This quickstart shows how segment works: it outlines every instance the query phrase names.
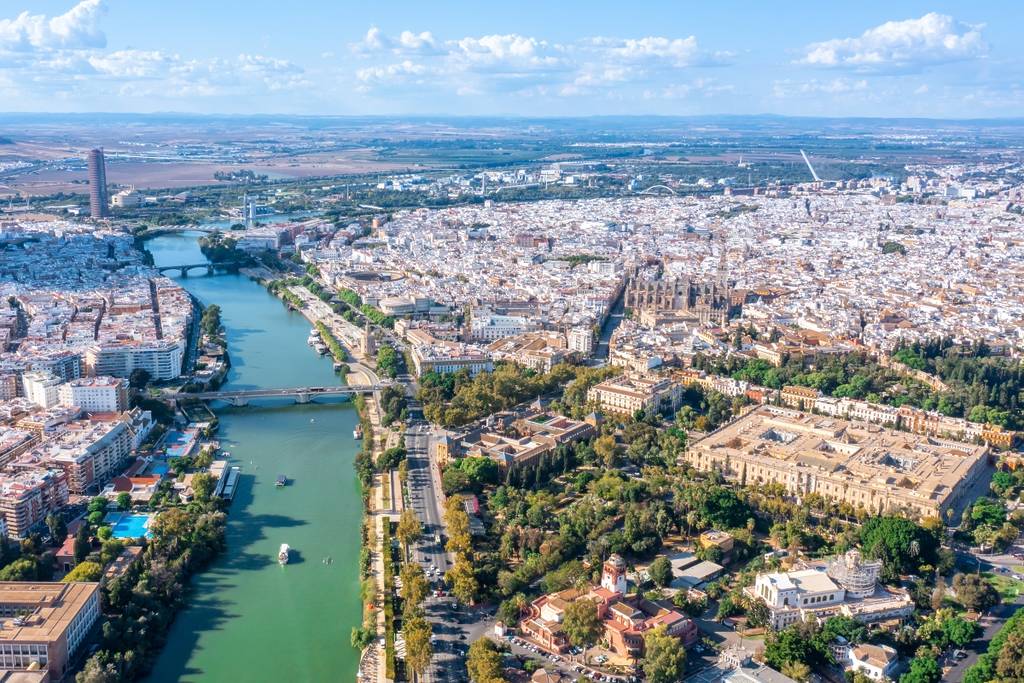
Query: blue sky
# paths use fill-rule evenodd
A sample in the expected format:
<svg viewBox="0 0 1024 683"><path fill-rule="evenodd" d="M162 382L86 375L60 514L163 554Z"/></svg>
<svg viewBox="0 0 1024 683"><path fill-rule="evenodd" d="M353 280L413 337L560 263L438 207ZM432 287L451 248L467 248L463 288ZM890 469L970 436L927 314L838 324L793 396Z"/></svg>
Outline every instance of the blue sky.
<svg viewBox="0 0 1024 683"><path fill-rule="evenodd" d="M792 0L733 2L514 1L505 3L436 1L345 2L321 0L78 0L3 0L0 4L0 111L366 114L498 114L529 115L662 114L669 115L774 113L792 115L974 117L1024 116L1024 42L1020 38L1024 1L932 2L808 2Z"/></svg>

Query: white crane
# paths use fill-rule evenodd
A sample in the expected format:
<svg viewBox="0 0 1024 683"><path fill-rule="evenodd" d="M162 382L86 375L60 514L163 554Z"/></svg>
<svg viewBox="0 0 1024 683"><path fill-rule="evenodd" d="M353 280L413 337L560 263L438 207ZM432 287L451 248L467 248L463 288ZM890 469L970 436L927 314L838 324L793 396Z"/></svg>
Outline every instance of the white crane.
<svg viewBox="0 0 1024 683"><path fill-rule="evenodd" d="M808 157L805 152L801 148L800 152L815 182L820 182L822 181L814 169Z"/></svg>

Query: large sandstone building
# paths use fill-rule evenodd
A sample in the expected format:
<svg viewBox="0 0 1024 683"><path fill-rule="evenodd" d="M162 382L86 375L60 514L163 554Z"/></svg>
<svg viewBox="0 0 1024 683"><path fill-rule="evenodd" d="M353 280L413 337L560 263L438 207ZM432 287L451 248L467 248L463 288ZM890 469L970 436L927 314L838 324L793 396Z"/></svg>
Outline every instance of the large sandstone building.
<svg viewBox="0 0 1024 683"><path fill-rule="evenodd" d="M957 512L970 500L974 486L991 472L988 446L908 433L878 426L765 405L698 441L683 456L684 461L700 471L718 470L728 479L747 485L781 483L791 495L801 496L813 493L874 513L902 512L914 517L938 516L945 520L949 509Z"/></svg>

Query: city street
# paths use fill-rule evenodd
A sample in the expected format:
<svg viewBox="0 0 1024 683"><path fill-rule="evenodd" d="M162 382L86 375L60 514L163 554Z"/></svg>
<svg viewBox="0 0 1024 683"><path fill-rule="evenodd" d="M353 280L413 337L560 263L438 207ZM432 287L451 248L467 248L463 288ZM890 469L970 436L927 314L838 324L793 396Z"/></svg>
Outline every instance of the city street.
<svg viewBox="0 0 1024 683"><path fill-rule="evenodd" d="M443 578L453 562L444 548L444 526L439 473L429 453L430 426L422 421L411 425L406 433L408 472L407 485L410 505L419 518L423 528L423 535L413 552L412 560L422 565L433 590L443 590ZM426 613L434 625L434 643L435 653L433 670L423 678L427 681L454 681L465 675L459 644L466 638L455 620L456 601L450 597L440 597L432 595L425 602Z"/></svg>

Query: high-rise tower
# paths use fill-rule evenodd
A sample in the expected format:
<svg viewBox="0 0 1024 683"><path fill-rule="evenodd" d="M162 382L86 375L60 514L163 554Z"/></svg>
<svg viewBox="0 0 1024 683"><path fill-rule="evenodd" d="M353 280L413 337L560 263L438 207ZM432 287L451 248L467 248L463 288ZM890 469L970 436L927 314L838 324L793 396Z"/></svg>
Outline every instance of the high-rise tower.
<svg viewBox="0 0 1024 683"><path fill-rule="evenodd" d="M88 156L88 172L90 188L90 214L93 219L100 219L109 216L107 189L105 170L105 161L103 149L92 149Z"/></svg>

